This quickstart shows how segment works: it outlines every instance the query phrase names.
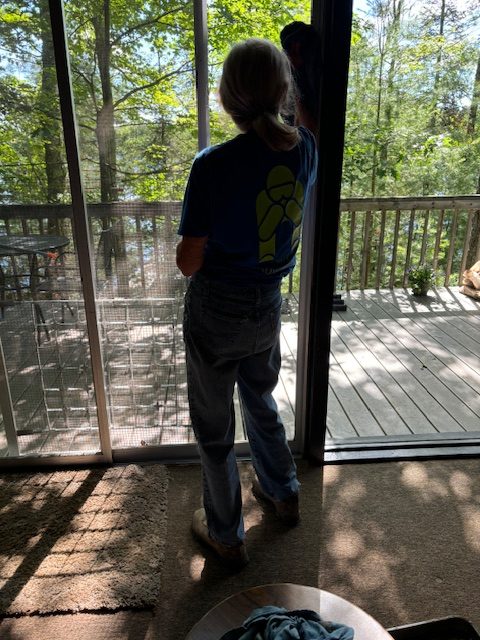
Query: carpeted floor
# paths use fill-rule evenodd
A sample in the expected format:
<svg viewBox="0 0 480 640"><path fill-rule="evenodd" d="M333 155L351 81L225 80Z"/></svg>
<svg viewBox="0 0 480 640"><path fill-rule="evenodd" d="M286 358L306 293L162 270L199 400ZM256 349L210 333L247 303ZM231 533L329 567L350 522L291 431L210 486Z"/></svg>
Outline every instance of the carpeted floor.
<svg viewBox="0 0 480 640"><path fill-rule="evenodd" d="M160 465L145 467L131 465L107 469L73 470L27 474L6 474L0 477L0 614L56 613L154 606L160 589L159 576L162 570L167 528L167 502L168 480L166 468Z"/></svg>
<svg viewBox="0 0 480 640"><path fill-rule="evenodd" d="M480 459L430 461L331 466L325 468L322 514L322 470L300 462L299 473L302 484L302 523L297 529L286 530L252 500L249 488L252 475L250 464L241 464L250 564L242 572L232 575L223 570L212 555L191 538L189 527L191 514L200 502L200 469L196 466L169 466L168 527L163 572L158 577L160 588L154 612L127 611L100 615L87 614L7 618L0 623L0 637L4 640L78 640L82 638L148 640L182 640L196 621L213 606L229 595L251 586L273 582L291 582L322 587L347 598L367 611L386 627L453 614L464 616L480 627Z"/></svg>

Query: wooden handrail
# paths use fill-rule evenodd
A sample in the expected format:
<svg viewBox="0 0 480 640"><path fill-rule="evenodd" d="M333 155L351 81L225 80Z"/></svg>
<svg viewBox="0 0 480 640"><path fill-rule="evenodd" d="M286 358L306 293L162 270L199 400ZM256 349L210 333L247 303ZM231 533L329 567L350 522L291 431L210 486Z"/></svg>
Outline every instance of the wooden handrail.
<svg viewBox="0 0 480 640"><path fill-rule="evenodd" d="M355 198L345 198L340 201L340 211L380 211L409 210L414 209L424 211L428 210L447 209L452 209L473 210L480 209L480 195L472 195L444 196L397 197Z"/></svg>
<svg viewBox="0 0 480 640"><path fill-rule="evenodd" d="M409 269L422 263L433 268L436 274L436 284L447 286L459 284L467 264L467 256L471 248L478 253L480 249L480 238L472 237L473 217L480 215L480 197L456 198L454 207L449 207L453 199L440 198L437 203L430 199L412 199L404 200L396 199L382 202L382 207L376 207L380 199L362 201L358 209L353 209L352 201L341 203L340 226L344 225L350 232L349 242L338 249L346 268L344 273L337 274L337 288L342 289L355 289L409 287ZM356 218L364 221L354 226L351 221Z"/></svg>

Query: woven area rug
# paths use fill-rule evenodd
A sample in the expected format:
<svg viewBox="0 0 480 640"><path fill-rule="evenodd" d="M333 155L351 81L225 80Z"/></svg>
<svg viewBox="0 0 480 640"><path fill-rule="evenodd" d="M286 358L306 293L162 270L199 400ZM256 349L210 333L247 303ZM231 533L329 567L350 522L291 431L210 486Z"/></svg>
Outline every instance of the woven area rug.
<svg viewBox="0 0 480 640"><path fill-rule="evenodd" d="M159 465L144 466L131 465L122 467L23 474L0 474L0 614L13 615L40 613L115 610L126 608L148 608L154 605L159 592L167 528L167 501L168 477L166 467Z"/></svg>

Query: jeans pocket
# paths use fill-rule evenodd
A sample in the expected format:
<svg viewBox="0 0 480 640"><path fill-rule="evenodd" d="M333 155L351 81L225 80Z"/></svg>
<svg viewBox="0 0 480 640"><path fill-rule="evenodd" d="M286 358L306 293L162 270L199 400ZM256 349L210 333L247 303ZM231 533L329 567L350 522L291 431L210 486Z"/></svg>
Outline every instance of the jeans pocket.
<svg viewBox="0 0 480 640"><path fill-rule="evenodd" d="M238 340L243 328L247 322L248 318L236 315L228 310L223 311L206 306L202 308L201 319L201 329L204 334L209 336L213 344L222 345L227 345L232 344Z"/></svg>

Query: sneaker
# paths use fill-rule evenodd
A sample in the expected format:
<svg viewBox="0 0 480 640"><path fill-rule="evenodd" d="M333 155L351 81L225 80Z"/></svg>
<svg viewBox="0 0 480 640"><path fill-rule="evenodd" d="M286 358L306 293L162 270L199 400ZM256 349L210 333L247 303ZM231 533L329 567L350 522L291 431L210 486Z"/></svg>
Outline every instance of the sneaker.
<svg viewBox="0 0 480 640"><path fill-rule="evenodd" d="M243 542L234 546L225 545L211 538L208 529L205 509L202 508L195 511L193 515L192 526L192 531L194 535L198 540L212 548L224 562L224 564L234 569L242 569L249 561L249 559L246 547Z"/></svg>
<svg viewBox="0 0 480 640"><path fill-rule="evenodd" d="M252 484L252 492L257 501L266 502L270 504L274 507L277 517L285 524L292 527L297 525L300 521L299 506L299 498L298 493L293 494L284 500L278 501L269 496L263 489L257 479L255 479Z"/></svg>

